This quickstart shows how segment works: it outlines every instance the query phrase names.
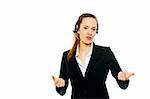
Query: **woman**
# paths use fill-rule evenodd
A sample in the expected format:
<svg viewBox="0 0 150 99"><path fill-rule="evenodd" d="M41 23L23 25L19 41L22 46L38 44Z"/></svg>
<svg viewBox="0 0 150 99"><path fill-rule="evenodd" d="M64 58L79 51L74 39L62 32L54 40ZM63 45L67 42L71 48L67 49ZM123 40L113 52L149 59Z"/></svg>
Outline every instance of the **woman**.
<svg viewBox="0 0 150 99"><path fill-rule="evenodd" d="M93 41L95 36L98 31L98 21L96 17L92 14L88 13L83 13L78 19L76 23L74 32L75 36L75 41L73 47L69 50L64 52L63 55L61 65L60 74L59 78L52 76L56 87L56 91L61 95L64 95L68 86L68 79L70 79L72 88L72 92L71 99L82 99L82 98L86 99L90 98L95 99L93 98L100 99L109 99L109 97L106 86L105 82L109 71L110 70L112 75L116 80L120 88L125 89L128 87L129 81L129 77L135 74L127 71L123 72L120 67L113 53L109 47L105 47L96 45Z"/></svg>

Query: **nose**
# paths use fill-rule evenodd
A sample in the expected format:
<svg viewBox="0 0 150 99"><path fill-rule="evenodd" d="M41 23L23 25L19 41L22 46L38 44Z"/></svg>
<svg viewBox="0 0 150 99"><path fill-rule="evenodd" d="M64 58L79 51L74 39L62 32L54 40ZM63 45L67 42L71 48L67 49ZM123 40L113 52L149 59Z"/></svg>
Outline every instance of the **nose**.
<svg viewBox="0 0 150 99"><path fill-rule="evenodd" d="M88 31L88 35L92 35L93 33L92 29L88 29L87 33Z"/></svg>

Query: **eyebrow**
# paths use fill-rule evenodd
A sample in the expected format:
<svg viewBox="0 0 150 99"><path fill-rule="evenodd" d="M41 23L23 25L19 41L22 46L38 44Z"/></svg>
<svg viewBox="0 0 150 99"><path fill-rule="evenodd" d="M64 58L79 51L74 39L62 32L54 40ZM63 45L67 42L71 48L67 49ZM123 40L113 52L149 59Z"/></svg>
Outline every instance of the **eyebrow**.
<svg viewBox="0 0 150 99"><path fill-rule="evenodd" d="M95 27L91 27L93 28L97 28L97 26L93 26ZM87 25L82 25L88 27L90 26Z"/></svg>

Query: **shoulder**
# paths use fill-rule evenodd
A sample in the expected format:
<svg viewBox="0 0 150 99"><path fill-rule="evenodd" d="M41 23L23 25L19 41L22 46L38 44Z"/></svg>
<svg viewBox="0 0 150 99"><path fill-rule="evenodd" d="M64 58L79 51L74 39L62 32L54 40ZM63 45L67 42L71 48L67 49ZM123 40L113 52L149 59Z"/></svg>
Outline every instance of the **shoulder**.
<svg viewBox="0 0 150 99"><path fill-rule="evenodd" d="M104 46L96 45L94 44L93 50L95 51L93 52L100 53L106 55L112 55L113 53L113 52L109 46Z"/></svg>
<svg viewBox="0 0 150 99"><path fill-rule="evenodd" d="M110 51L112 49L110 47L106 46L102 46L94 44L94 49L100 50L103 51Z"/></svg>
<svg viewBox="0 0 150 99"><path fill-rule="evenodd" d="M67 59L67 56L70 50L67 50L63 52L62 57Z"/></svg>
<svg viewBox="0 0 150 99"><path fill-rule="evenodd" d="M105 46L95 45L94 51L96 52L94 53L100 54L105 56L110 57L114 56L114 54L110 47L106 46L108 47Z"/></svg>
<svg viewBox="0 0 150 99"><path fill-rule="evenodd" d="M63 55L68 55L68 54L70 50L67 50L63 52Z"/></svg>

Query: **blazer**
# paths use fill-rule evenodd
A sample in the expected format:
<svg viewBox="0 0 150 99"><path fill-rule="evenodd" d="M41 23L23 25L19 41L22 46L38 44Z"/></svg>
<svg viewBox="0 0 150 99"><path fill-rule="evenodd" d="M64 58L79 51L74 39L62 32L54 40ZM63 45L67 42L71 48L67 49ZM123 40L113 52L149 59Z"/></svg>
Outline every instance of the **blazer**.
<svg viewBox="0 0 150 99"><path fill-rule="evenodd" d="M65 86L63 87L56 87L56 91L61 95L64 95L68 86L68 79L70 79L71 84L72 88L72 92L71 99L93 99L109 99L109 97L105 82L109 71L110 70L112 75L116 80L120 88L125 89L128 87L129 81L130 80L124 81L118 80L117 76L118 74L118 72L122 71L113 53L110 48L111 47L106 47L100 46L93 44L93 48L91 57L87 68L84 77L78 65L77 61L75 57L75 53L74 55L68 62L67 60L67 56L69 52L69 50L64 52L62 58L60 72L59 78L63 78L65 81ZM75 52L76 54L76 49Z"/></svg>

